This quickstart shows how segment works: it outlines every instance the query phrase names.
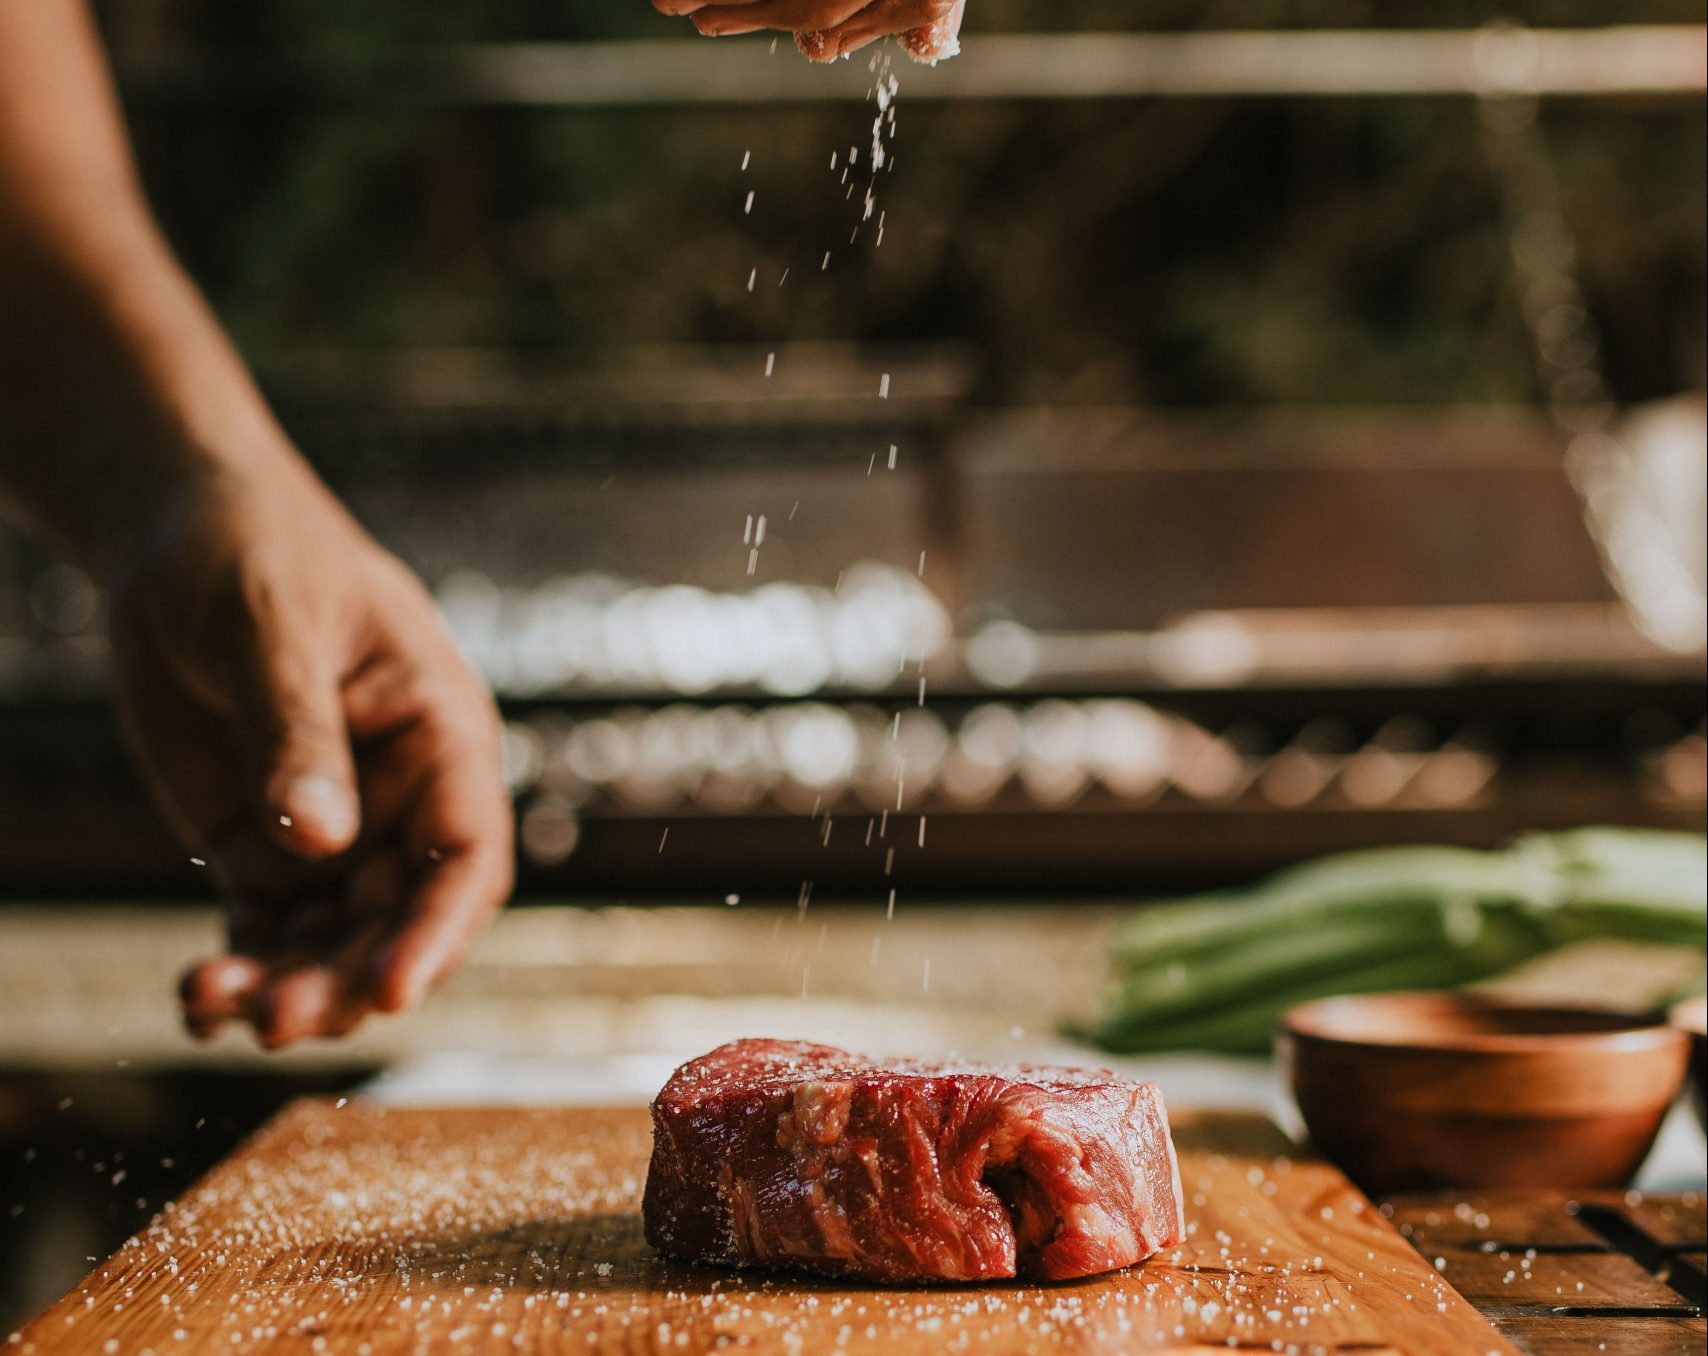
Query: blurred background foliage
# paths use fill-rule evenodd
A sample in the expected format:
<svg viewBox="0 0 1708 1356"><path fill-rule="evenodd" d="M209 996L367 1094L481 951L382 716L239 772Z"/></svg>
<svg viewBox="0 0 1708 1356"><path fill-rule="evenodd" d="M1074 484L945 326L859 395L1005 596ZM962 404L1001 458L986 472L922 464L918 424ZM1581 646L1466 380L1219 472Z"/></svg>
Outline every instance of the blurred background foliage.
<svg viewBox="0 0 1708 1356"><path fill-rule="evenodd" d="M561 368L631 344L958 340L974 346L986 401L1249 405L1276 402L1436 402L1532 399L1535 357L1513 299L1498 197L1469 98L1214 99L935 103L909 100L909 85L929 78L902 65L895 169L881 180L885 242L847 245L860 201L847 202L829 153L869 141L870 105L577 110L135 101L129 107L149 188L170 235L259 369L302 353L462 347L496 350L520 370ZM1701 100L1633 99L1545 104L1542 127L1556 160L1616 396L1629 403L1702 386L1704 373L1705 135ZM324 0L157 0L103 9L118 60L263 52L349 58L468 42L691 38L691 30L635 0L344 6ZM1414 1L973 0L966 40L994 31L1476 25L1501 15L1535 25L1701 21L1700 3L1533 0L1504 6Z"/></svg>

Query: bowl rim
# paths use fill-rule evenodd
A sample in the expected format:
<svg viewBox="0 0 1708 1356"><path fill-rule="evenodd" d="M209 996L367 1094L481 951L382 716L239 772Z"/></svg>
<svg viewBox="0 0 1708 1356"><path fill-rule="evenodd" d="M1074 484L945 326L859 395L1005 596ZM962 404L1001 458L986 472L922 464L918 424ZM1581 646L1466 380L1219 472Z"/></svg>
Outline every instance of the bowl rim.
<svg viewBox="0 0 1708 1356"><path fill-rule="evenodd" d="M1699 1038L1708 1038L1708 995L1697 995L1681 1000L1669 1009L1668 1020L1671 1025Z"/></svg>
<svg viewBox="0 0 1708 1356"><path fill-rule="evenodd" d="M1283 1014L1277 1033L1284 1038L1348 1050L1450 1053L1465 1055L1539 1055L1635 1052L1664 1049L1688 1038L1687 1031L1666 1021L1603 1009L1508 1003L1454 991L1409 991L1335 996L1300 1003ZM1372 1007L1421 1009L1446 1006L1542 1016L1600 1017L1608 1020L1608 1026L1593 1030L1546 1032L1450 1032L1420 1021L1415 1034L1358 1033L1328 1026L1323 1019L1337 1013Z"/></svg>

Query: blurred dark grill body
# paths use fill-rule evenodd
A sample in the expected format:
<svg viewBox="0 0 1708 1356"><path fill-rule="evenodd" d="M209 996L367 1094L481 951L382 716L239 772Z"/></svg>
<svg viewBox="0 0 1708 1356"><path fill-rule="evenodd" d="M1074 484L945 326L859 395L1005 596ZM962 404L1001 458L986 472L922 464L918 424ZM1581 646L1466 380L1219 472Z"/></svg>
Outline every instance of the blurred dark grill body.
<svg viewBox="0 0 1708 1356"><path fill-rule="evenodd" d="M1521 410L1288 411L1233 417L1037 412L952 422L953 360L897 365L892 418L871 416L877 371L843 367L831 393L784 406L747 399L751 381L727 379L732 397L671 407L654 401L594 417L577 401L385 411L297 410L292 428L367 522L436 586L475 573L484 587L523 599L563 578L606 577L630 588L687 585L724 598L780 581L824 591L862 562L923 579L955 634L923 663L904 658L894 678L780 691L759 682L686 690L635 680L511 684L506 693L524 896L886 897L888 893L1129 892L1221 883L1332 849L1410 839L1491 844L1526 829L1598 822L1698 825L1703 815L1703 698L1699 659L1666 655L1630 629L1600 571L1546 424ZM11 628L8 698L0 708L0 880L9 894L176 894L206 888L147 812L99 694L89 626L49 625L39 564L18 554L0 614ZM1023 673L980 662L980 634L1015 628L1029 647Z"/></svg>

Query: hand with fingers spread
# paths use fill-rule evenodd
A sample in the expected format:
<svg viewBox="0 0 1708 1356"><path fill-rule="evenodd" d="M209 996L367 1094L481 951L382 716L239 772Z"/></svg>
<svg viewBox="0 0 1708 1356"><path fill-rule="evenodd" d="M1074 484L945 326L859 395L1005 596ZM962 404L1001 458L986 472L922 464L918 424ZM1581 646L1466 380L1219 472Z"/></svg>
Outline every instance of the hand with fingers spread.
<svg viewBox="0 0 1708 1356"><path fill-rule="evenodd" d="M801 52L814 61L827 62L846 56L885 36L897 35L902 48L918 61L932 62L956 55L966 0L652 0L662 13L688 17L702 34L720 36L770 29L793 32Z"/></svg>
<svg viewBox="0 0 1708 1356"><path fill-rule="evenodd" d="M85 0L0 4L0 317L0 493L109 589L115 689L128 732L157 800L192 851L206 859L224 897L231 952L194 966L182 985L186 1024L205 1035L231 1020L249 1024L268 1046L346 1032L372 1011L404 1008L449 969L508 893L511 868L510 807L501 782L493 701L456 655L422 586L361 530L290 445L207 307L167 249L145 207Z"/></svg>

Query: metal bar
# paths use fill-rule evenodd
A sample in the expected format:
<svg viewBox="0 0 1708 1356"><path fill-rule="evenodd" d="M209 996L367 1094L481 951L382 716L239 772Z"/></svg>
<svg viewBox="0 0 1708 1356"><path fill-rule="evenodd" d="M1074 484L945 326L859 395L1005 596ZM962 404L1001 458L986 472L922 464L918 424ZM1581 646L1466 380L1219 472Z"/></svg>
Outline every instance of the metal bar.
<svg viewBox="0 0 1708 1356"><path fill-rule="evenodd" d="M1019 100L1154 97L1257 97L1438 96L1507 92L1545 96L1700 95L1708 86L1708 27L1697 25L1618 25L1583 29L1522 29L1219 31L1181 33L985 34L971 36L962 55L931 70L901 71L909 100ZM820 102L865 97L875 83L868 61L850 61L827 69L810 65L781 43L676 41L490 44L361 60L293 55L253 59L231 56L120 62L126 92L151 99L241 102L289 97L358 104L407 104L586 108L694 104L735 105Z"/></svg>

